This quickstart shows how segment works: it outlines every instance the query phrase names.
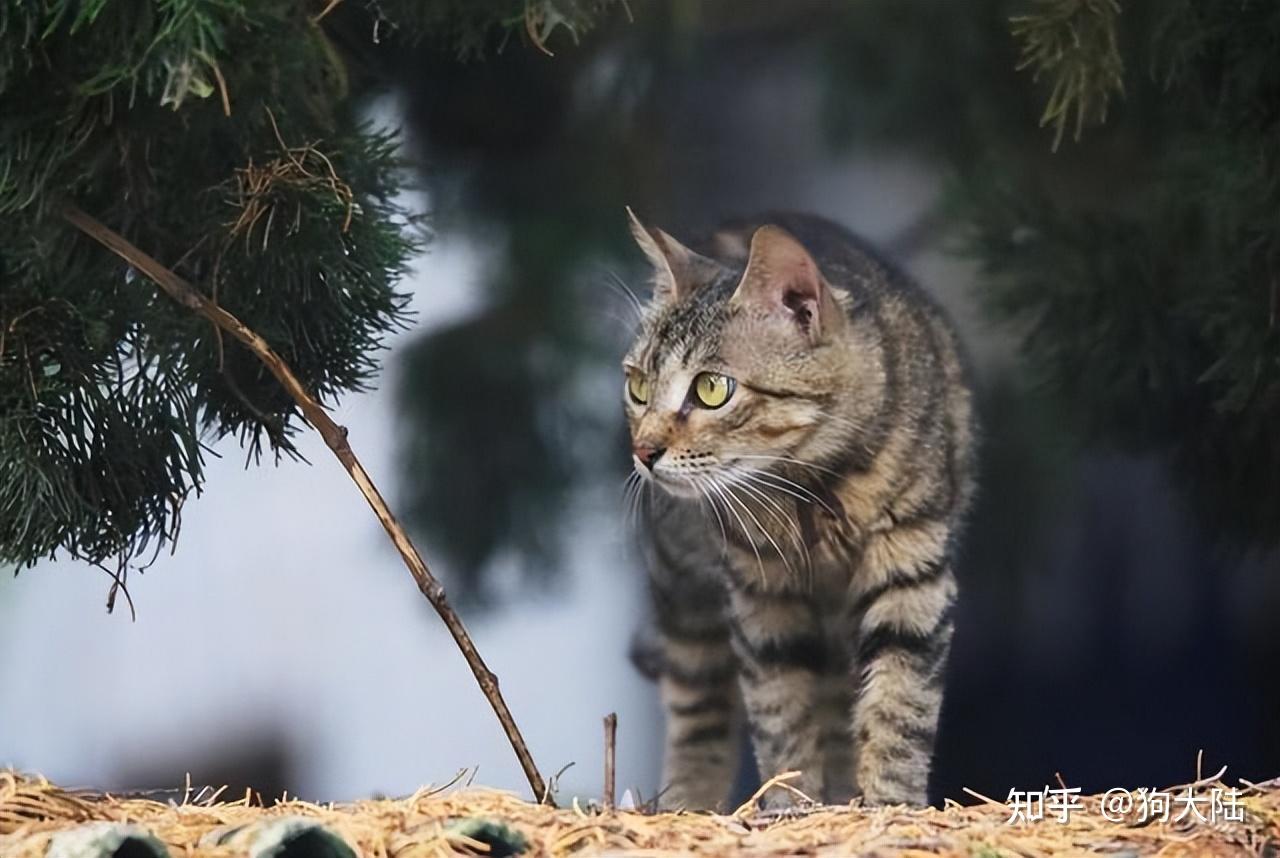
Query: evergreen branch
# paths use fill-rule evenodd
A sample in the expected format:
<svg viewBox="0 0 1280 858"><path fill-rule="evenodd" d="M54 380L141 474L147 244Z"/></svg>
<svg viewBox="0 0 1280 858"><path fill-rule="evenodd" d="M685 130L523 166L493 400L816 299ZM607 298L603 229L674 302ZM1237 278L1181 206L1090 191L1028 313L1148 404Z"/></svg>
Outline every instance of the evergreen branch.
<svg viewBox="0 0 1280 858"><path fill-rule="evenodd" d="M1117 0L1037 0L1038 12L1010 18L1011 32L1020 43L1019 70L1030 68L1037 82L1043 75L1051 81L1051 91L1040 120L1041 126L1053 125L1055 134L1052 149L1058 149L1068 123L1074 113L1073 138L1078 142L1086 121L1105 122L1111 93L1123 94L1123 64L1117 44L1116 28L1120 7Z"/></svg>
<svg viewBox="0 0 1280 858"><path fill-rule="evenodd" d="M420 590L444 622L466 660L508 738L537 800L554 807L554 802L499 689L498 677L487 667L458 615L448 601L444 588L426 564L349 445L347 429L334 422L288 366L261 336L142 250L74 205L66 204L61 209L62 218L152 280L175 301L241 342L259 359L286 390L356 484L387 533Z"/></svg>
<svg viewBox="0 0 1280 858"><path fill-rule="evenodd" d="M604 20L612 7L620 2L626 8L624 0L439 0L433 3L423 3L418 0L381 0L372 6L380 23L399 31L410 43L428 39L452 47L460 58L480 58L495 51L500 52L513 32L523 30L530 43L541 52L551 55L547 42L559 30L564 29L576 45L582 35Z"/></svg>

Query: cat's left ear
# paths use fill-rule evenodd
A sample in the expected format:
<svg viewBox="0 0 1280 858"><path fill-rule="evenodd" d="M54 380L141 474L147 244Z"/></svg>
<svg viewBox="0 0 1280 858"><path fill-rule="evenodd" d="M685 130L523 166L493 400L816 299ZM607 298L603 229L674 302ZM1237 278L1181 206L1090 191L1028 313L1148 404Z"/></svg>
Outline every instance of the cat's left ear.
<svg viewBox="0 0 1280 858"><path fill-rule="evenodd" d="M688 248L661 229L644 226L628 206L627 212L633 237L654 268L654 300L661 304L671 303L684 298L698 287L714 280L724 269L719 263Z"/></svg>
<svg viewBox="0 0 1280 858"><path fill-rule="evenodd" d="M801 243L780 227L766 225L756 230L751 239L749 257L744 274L731 300L733 304L752 307L786 319L798 328L815 345L841 328L846 321L844 312L813 258Z"/></svg>

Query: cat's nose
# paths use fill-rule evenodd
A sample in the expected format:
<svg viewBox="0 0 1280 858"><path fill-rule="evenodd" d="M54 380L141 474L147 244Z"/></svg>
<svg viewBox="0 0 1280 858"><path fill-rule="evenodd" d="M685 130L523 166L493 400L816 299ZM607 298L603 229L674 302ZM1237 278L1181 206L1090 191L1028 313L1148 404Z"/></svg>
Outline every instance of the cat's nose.
<svg viewBox="0 0 1280 858"><path fill-rule="evenodd" d="M652 470L657 461L665 452L666 448L644 443L638 443L633 445L633 453L637 460L647 469Z"/></svg>

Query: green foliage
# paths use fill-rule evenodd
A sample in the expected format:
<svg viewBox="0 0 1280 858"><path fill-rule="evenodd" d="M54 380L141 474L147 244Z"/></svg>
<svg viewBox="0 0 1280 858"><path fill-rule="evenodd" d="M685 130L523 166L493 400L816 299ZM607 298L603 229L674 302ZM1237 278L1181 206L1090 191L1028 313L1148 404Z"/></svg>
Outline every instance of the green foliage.
<svg viewBox="0 0 1280 858"><path fill-rule="evenodd" d="M1123 93L1123 65L1117 45L1116 26L1121 9L1117 0L1037 0L1032 13L1010 18L1012 32L1022 45L1018 69L1032 68L1038 81L1042 76L1052 79L1052 87L1040 124L1055 128L1053 148L1057 149L1073 113L1074 138L1079 142L1085 121L1104 122L1112 93Z"/></svg>
<svg viewBox="0 0 1280 858"><path fill-rule="evenodd" d="M1039 103L1022 76L1012 73L1018 61L1015 41L1007 35L1008 10L1006 0L971 0L965 3L933 3L926 0L906 0L900 3L870 0L845 6L820 43L822 107L828 145L837 150L868 140L943 161L962 171L988 157L1011 156L1041 146L1034 133Z"/></svg>
<svg viewBox="0 0 1280 858"><path fill-rule="evenodd" d="M1280 491L1272 477L1280 468L1280 334L1277 325L1277 265L1280 261L1280 54L1273 49L1280 30L1280 5L1137 1L1118 6L1108 0L987 0L944 10L928 0L874 0L852 7L826 55L832 67L826 99L834 143L871 139L924 152L948 164L953 176L945 207L948 223L963 233L962 248L982 266L981 294L991 315L1018 337L1030 373L1072 419L1076 437L1166 456L1209 525L1246 544L1274 544L1280 536ZM1037 108L1053 136L1028 135ZM1017 63L1032 71L1043 86L1009 71ZM1069 125L1078 143L1057 149ZM1082 125L1107 120L1080 140ZM917 22L932 17L928 39Z"/></svg>
<svg viewBox="0 0 1280 858"><path fill-rule="evenodd" d="M202 485L202 447L208 439L234 433L256 458L265 447L287 453L300 416L273 379L246 351L171 302L117 259L58 219L59 205L70 200L182 275L268 339L313 393L326 401L369 385L377 369L376 352L384 335L403 323L405 298L395 287L421 238L415 220L394 201L405 182L396 140L357 121L346 67L328 19L314 18L326 5L279 0L4 1L0 5L0 307L0 563L28 564L61 551L94 563L124 563L150 544L157 549L177 536L182 502ZM458 3L414 4L440 13L400 27L404 37L426 37L413 27L450 20ZM340 35L374 33L372 16Z"/></svg>
<svg viewBox="0 0 1280 858"><path fill-rule="evenodd" d="M549 52L548 41L562 28L575 42L585 33L597 25L619 0L439 0L432 2L417 0L378 0L373 6L378 16L378 24L406 31L413 42L428 39L435 45L454 52L460 58L478 58L488 54L495 48L504 46L514 32L520 32L542 50Z"/></svg>
<svg viewBox="0 0 1280 858"><path fill-rule="evenodd" d="M1065 194L1041 195L1026 181L986 195L973 194L971 246L987 270L991 304L997 315L1029 325L1023 348L1048 385L1071 402L1092 433L1131 448L1164 450L1183 474L1191 497L1207 516L1244 538L1271 544L1279 537L1280 495L1272 476L1280 470L1280 447L1273 429L1280 424L1280 332L1276 307L1280 244L1280 57L1273 44L1280 27L1280 8L1270 4L1179 4L1147 8L1156 25L1132 47L1131 68L1148 69L1146 128L1117 128L1117 134L1145 141L1142 160L1125 165L1136 176L1103 206Z"/></svg>
<svg viewBox="0 0 1280 858"><path fill-rule="evenodd" d="M606 293L597 270L583 289L581 270L606 252L630 250L620 200L646 205L628 192L647 159L618 157L631 143L629 111L618 109L633 81L622 74L573 111L564 106L598 55L597 42L551 59L530 50L508 52L462 67L449 56L422 54L411 76L431 83L417 100L440 167L457 169L466 179L448 188L484 235L486 304L475 316L421 338L404 353L397 399L407 426L400 439L402 469L429 477L405 482L400 490L405 519L445 555L453 572L451 596L475 604L493 598L493 560L512 556L525 579L543 583L553 577L560 544L559 523L577 477L600 474L602 462L616 463L618 485L625 457L597 442L615 425L617 403ZM590 356L608 361L609 387L585 403L580 391L592 384Z"/></svg>
<svg viewBox="0 0 1280 858"><path fill-rule="evenodd" d="M548 62L534 51L510 52L459 69L450 51L419 56L405 67L417 129L443 168L439 184L484 242L486 305L476 317L426 337L406 354L400 400L408 418L401 448L406 471L448 476L405 485L406 518L449 554L462 598L485 595L494 556L526 559L531 574L551 563L569 480L599 472L578 453L608 419L582 409L586 357L602 354L589 335L603 326L590 312L608 299L577 295L574 273L620 248L619 201L683 226L726 214L690 172L733 164L739 144L725 148L716 131L737 125L716 99L758 51L794 57L798 80L778 92L803 93L810 79L819 84L829 147L874 142L877 152L907 153L947 167L952 177L941 220L982 267L981 293L1001 329L1020 339L1033 394L1022 377L988 379L983 402L1004 423L990 426L984 476L990 507L1020 518L1048 515L1070 468L1072 439L1164 454L1182 470L1184 486L1212 522L1254 541L1274 540L1278 490L1265 484L1280 446L1271 439L1275 336L1270 327L1269 278L1260 265L1276 242L1272 135L1276 98L1273 6L1137 0L1117 6L1105 0L873 0L836 4L820 2L791 4L685 3L637 5L635 23ZM997 514L969 542L976 566L1006 573L1035 565L1008 544L1007 518ZM626 461L620 450L596 455L591 461ZM779 162L779 174L803 176L805 170ZM610 408L615 392L592 392ZM466 367L463 378L440 367Z"/></svg>

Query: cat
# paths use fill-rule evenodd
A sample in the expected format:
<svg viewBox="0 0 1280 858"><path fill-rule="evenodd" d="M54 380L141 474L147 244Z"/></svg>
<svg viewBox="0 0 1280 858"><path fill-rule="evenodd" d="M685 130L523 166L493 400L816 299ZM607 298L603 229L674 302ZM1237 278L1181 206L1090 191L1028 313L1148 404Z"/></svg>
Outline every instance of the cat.
<svg viewBox="0 0 1280 858"><path fill-rule="evenodd" d="M622 366L636 488L647 488L641 534L648 554L655 637L647 659L659 682L667 720L661 807L714 810L725 801L737 767L739 730L747 726L762 780L787 770L801 772L789 785L815 801L842 803L857 795L868 805L925 805L957 592L953 569L957 539L975 491L976 424L968 375L954 331L938 308L909 280L841 226L810 214L779 214L738 221L720 229L700 253L636 219L628 208L633 236L653 267L653 293ZM774 789L775 804L787 804L796 793Z"/></svg>

